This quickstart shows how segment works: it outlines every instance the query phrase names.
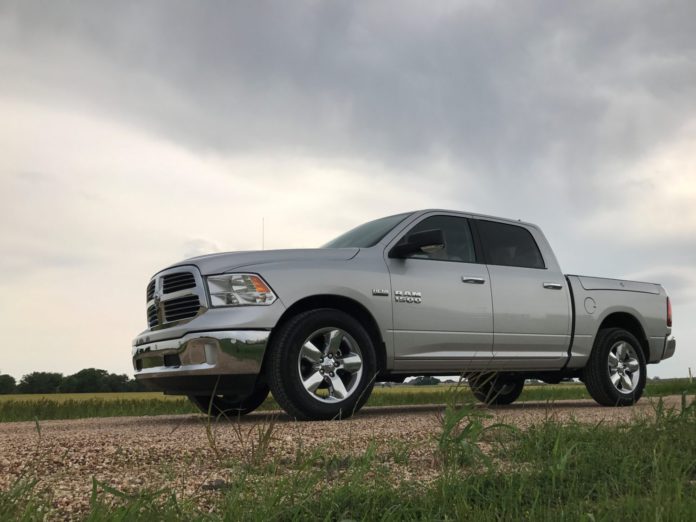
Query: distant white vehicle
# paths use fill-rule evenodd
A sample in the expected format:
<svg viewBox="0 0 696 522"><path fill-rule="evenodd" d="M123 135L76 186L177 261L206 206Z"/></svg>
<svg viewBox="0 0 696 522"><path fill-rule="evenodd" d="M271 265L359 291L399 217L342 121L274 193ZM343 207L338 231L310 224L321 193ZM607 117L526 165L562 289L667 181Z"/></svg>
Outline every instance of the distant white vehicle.
<svg viewBox="0 0 696 522"><path fill-rule="evenodd" d="M205 413L236 415L254 411L272 391L274 398L293 417L300 419L348 418L366 402L376 381L402 381L408 375L434 375L467 374L477 397L493 404L509 404L520 396L526 377L555 383L567 378L583 379L591 396L603 406L631 405L641 397L646 381L646 365L673 356L676 344L671 335L671 305L664 289L656 284L563 274L545 237L537 225L455 211L427 210L386 217L361 225L317 249L240 252L209 255L186 260L157 273L147 285L147 329L134 340L132 354L136 379L167 393L188 395Z"/></svg>

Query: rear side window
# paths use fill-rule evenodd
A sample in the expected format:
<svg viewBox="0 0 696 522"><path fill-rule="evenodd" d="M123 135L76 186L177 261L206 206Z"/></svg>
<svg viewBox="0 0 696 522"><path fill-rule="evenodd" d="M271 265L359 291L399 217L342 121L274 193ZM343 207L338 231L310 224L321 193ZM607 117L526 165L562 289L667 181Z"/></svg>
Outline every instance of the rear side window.
<svg viewBox="0 0 696 522"><path fill-rule="evenodd" d="M467 218L440 215L426 218L409 230L402 240L405 240L408 235L418 232L422 232L435 229L442 230L445 241L445 248L438 251L429 253L423 252L409 256L413 258L460 262L475 263L476 259L473 240Z"/></svg>
<svg viewBox="0 0 696 522"><path fill-rule="evenodd" d="M537 244L528 230L518 226L497 222L478 220L477 225L487 263L493 265L511 266L528 268L543 269L545 265Z"/></svg>

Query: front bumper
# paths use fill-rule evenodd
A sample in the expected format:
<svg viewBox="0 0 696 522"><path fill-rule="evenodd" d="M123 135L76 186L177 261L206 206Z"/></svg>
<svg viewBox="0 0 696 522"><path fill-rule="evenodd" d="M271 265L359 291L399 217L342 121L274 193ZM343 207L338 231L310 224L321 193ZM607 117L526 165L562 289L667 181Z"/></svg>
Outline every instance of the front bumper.
<svg viewBox="0 0 696 522"><path fill-rule="evenodd" d="M132 353L135 378L151 388L174 394L210 394L214 390L219 393L244 395L251 392L259 376L270 332L266 330L220 330L189 333L180 338L133 345Z"/></svg>

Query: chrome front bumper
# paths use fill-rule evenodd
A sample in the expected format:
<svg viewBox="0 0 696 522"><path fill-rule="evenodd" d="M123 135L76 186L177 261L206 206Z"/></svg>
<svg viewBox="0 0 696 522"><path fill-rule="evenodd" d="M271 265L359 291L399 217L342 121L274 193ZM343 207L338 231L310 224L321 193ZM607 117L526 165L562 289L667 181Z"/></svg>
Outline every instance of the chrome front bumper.
<svg viewBox="0 0 696 522"><path fill-rule="evenodd" d="M243 391L255 382L260 372L270 332L265 330L226 330L189 333L178 339L164 340L134 345L132 352L135 378L153 388L172 393L184 394L210 392L216 387L220 391L230 390Z"/></svg>

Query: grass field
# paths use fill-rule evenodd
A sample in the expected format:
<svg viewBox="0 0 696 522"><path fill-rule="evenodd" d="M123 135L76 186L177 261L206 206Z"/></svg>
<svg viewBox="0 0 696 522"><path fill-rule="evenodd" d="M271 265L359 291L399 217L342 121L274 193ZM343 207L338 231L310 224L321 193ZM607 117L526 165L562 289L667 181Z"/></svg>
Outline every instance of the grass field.
<svg viewBox="0 0 696 522"><path fill-rule="evenodd" d="M432 454L417 456L416 446L385 446L376 441L355 451L298 450L291 458L259 452L259 459L232 461L221 455L215 466L232 471L230 480L204 501L194 493L180 492L151 482L134 491L125 492L94 478L88 510L81 518L92 521L165 521L367 520L584 521L683 521L696 518L696 403L687 406L686 396L678 410L667 410L658 405L654 417L621 424L561 424L549 418L522 431L512 426L487 424L486 412L451 395L439 426L435 426ZM0 492L0 520L43 520L57 514L50 493L38 488L36 480L29 477ZM273 437L273 424L260 425L258 433Z"/></svg>
<svg viewBox="0 0 696 522"><path fill-rule="evenodd" d="M179 396L169 396L156 392L140 392L138 393L59 394L37 395L0 395L0 422L100 417L153 415L194 413L199 412L187 399ZM434 386L411 386L405 385L389 387L376 386L367 404L369 406L413 405L422 404L444 404L449 396L452 385L443 384ZM568 399L586 399L590 397L581 383L565 383L556 385L535 384L526 386L520 401L548 401ZM651 382L647 385L646 396L656 396L677 395L683 393L696 394L696 384L686 379L671 379ZM270 398L262 405L261 409L277 409L278 405ZM468 393L465 387L463 394Z"/></svg>

